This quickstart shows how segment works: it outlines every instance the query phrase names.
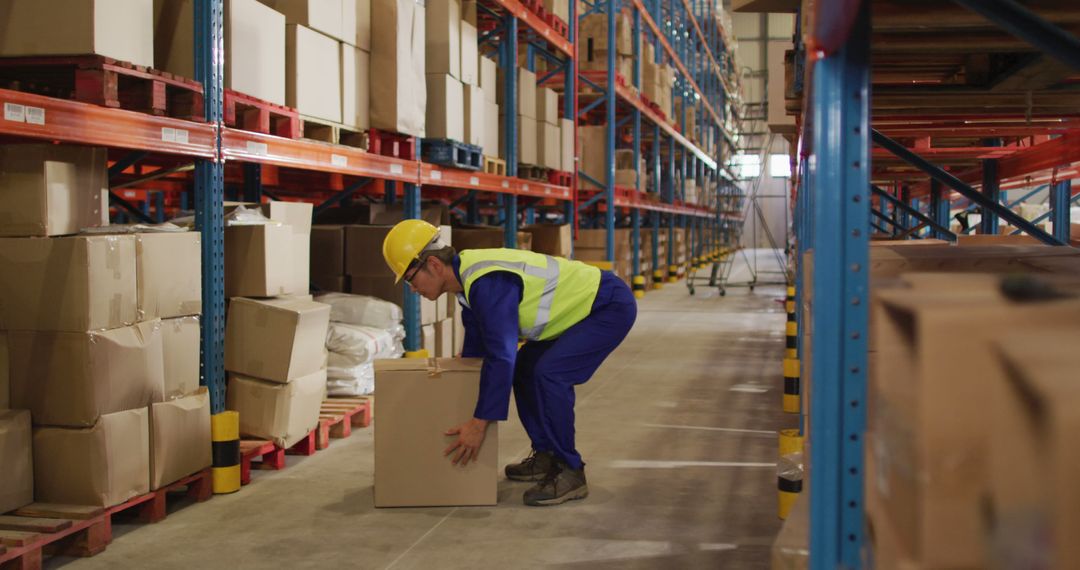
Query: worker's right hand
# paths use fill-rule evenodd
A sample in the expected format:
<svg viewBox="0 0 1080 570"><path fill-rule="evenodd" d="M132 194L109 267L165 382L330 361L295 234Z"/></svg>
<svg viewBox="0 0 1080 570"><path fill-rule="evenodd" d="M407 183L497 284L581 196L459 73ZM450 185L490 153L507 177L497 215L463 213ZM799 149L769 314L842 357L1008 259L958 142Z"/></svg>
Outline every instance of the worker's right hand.
<svg viewBox="0 0 1080 570"><path fill-rule="evenodd" d="M458 439L444 450L444 457L453 454L452 463L464 466L478 457L479 449L485 439L488 420L473 418L459 426L447 430L444 434L450 436L457 435Z"/></svg>

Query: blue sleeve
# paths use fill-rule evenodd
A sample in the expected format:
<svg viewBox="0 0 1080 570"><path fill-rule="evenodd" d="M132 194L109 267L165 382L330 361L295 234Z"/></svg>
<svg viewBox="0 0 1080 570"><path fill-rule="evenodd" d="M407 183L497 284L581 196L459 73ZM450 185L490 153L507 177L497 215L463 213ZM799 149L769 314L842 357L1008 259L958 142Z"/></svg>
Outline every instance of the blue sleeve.
<svg viewBox="0 0 1080 570"><path fill-rule="evenodd" d="M467 308L462 305L458 308L461 312L462 322L465 334L461 356L465 358L482 358L486 355L479 326L471 309Z"/></svg>
<svg viewBox="0 0 1080 570"><path fill-rule="evenodd" d="M475 354L472 350L482 350L484 360L481 372L479 395L474 414L475 418L496 421L507 420L519 335L518 308L522 298L523 286L518 276L503 272L495 272L477 279L471 286L470 295L471 310L464 310L462 316L466 331L466 342L463 355ZM470 345L470 337L476 340Z"/></svg>

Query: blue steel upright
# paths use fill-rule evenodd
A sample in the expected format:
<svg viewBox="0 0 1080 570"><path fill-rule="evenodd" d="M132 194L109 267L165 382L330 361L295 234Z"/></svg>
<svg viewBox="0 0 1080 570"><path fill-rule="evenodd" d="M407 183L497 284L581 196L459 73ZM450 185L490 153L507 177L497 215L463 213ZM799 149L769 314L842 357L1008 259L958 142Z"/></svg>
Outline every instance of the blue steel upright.
<svg viewBox="0 0 1080 570"><path fill-rule="evenodd" d="M614 232L615 228L615 202L614 197L615 175L616 113L617 96L616 91L616 60L617 56L616 33L617 0L606 0L607 32L607 70L605 99L606 122L605 127L606 134L605 143L606 150L605 157L605 179L604 198L606 207L605 218L606 239L605 244L606 259L614 263L615 257Z"/></svg>
<svg viewBox="0 0 1080 570"><path fill-rule="evenodd" d="M504 92L505 120L505 155L507 176L516 177L518 172L518 99L519 95L517 66L518 54L518 20L512 13L506 12L503 25L504 33L501 45L502 64L505 78ZM504 210L504 243L506 248L516 248L517 232L517 196L512 194L504 194L503 198Z"/></svg>
<svg viewBox="0 0 1080 570"><path fill-rule="evenodd" d="M814 420L814 443L811 453L810 550L812 570L861 567L864 509L863 439L866 422L866 390L869 229L869 151L870 3L863 1L846 40L837 52L820 57L814 68L810 126L812 130L811 191L816 194L812 208L814 257L813 372L814 381L811 413Z"/></svg>
<svg viewBox="0 0 1080 570"><path fill-rule="evenodd" d="M1053 236L1065 243L1069 243L1070 239L1071 221L1070 217L1071 195L1071 180L1062 180L1053 185L1050 192L1050 217L1053 227Z"/></svg>
<svg viewBox="0 0 1080 570"><path fill-rule="evenodd" d="M201 232L202 278L202 311L200 348L201 384L207 386L211 402L211 413L215 414L225 411L224 335L225 327L224 261L224 166L221 156L220 129L215 140L215 160L196 160L194 173L196 229ZM196 77L204 86L204 111L207 122L222 127L223 107L223 0L195 0L194 5L194 60Z"/></svg>
<svg viewBox="0 0 1080 570"><path fill-rule="evenodd" d="M419 351L422 347L421 326L420 297L404 282L400 285L404 287L403 318L406 335L404 346L407 352L412 353ZM421 193L420 186L406 182L403 186L403 218L408 219L419 219L421 215Z"/></svg>
<svg viewBox="0 0 1080 570"><path fill-rule="evenodd" d="M983 183L982 192L987 198L996 204L1000 202L1000 189L998 171L998 161L995 159L988 159L983 161ZM987 208L983 208L979 228L979 233L994 235L998 234L998 215L994 212Z"/></svg>
<svg viewBox="0 0 1080 570"><path fill-rule="evenodd" d="M641 64L642 49L641 16L639 10L633 10L632 33L634 38L633 49L633 71L632 83L641 93L642 89ZM642 174L639 168L641 149L641 111L635 106L632 111L633 130L632 135L633 167L636 173L635 182L635 192L643 192ZM641 275L640 258L640 211L635 207L631 212L632 234L632 241L631 246L633 259L632 264L632 276Z"/></svg>

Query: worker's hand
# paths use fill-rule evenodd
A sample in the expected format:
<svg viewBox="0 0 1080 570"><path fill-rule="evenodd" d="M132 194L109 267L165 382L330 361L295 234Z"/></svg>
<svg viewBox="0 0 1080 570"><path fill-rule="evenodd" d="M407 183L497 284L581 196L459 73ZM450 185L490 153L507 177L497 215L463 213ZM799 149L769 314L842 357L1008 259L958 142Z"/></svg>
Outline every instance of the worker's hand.
<svg viewBox="0 0 1080 570"><path fill-rule="evenodd" d="M462 467L477 459L480 447L486 435L487 420L472 418L460 426L447 430L444 434L450 436L457 435L458 439L444 450L444 457L453 454L452 462L456 465L460 463Z"/></svg>

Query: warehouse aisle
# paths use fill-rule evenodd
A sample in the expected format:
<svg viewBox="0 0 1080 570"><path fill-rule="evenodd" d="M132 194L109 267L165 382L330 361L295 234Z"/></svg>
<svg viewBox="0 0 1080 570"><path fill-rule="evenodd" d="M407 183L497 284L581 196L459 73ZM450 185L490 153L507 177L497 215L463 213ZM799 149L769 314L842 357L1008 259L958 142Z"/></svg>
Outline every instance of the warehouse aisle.
<svg viewBox="0 0 1080 570"><path fill-rule="evenodd" d="M793 426L796 418L780 413L780 365L784 341L783 288L759 287L754 295L738 289L722 299L709 290L690 298L682 282L651 293L641 302L638 322L627 341L578 393L578 447L586 459L591 495L587 500L549 508L525 508L520 497L529 484L501 481L497 508L374 509L372 505L372 431L363 429L309 458L289 457L286 471L257 473L253 484L234 495L217 497L205 504L182 508L154 526L115 523L117 538L100 556L84 560L58 559L48 567L95 568L155 568L338 567L385 569L554 567L575 568L762 568L768 566L769 548L780 526L775 516L775 430ZM524 455L529 445L518 422L503 424L499 458L503 464Z"/></svg>

